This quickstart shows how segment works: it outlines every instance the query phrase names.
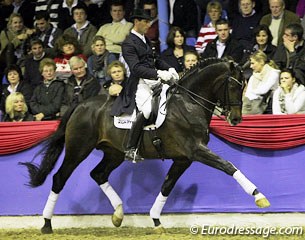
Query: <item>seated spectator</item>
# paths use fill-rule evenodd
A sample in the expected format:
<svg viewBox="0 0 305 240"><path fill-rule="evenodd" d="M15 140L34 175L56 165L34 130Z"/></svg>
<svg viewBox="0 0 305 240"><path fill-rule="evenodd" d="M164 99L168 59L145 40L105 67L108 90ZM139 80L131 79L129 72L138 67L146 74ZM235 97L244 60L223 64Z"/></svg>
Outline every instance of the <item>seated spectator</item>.
<svg viewBox="0 0 305 240"><path fill-rule="evenodd" d="M269 0L269 6L271 13L264 16L262 18L260 21L260 24L264 24L268 26L271 31L273 38L272 44L276 46L280 45L282 42L282 38L284 34L284 29L288 24L293 23L300 23L300 18L294 13L288 10L285 10L285 0Z"/></svg>
<svg viewBox="0 0 305 240"><path fill-rule="evenodd" d="M58 9L58 28L59 28L64 31L66 29L71 26L74 22L72 12L73 7L74 7L82 0L61 0L61 2Z"/></svg>
<svg viewBox="0 0 305 240"><path fill-rule="evenodd" d="M278 46L273 57L273 59L280 69L285 68L291 68L293 69L297 79L303 84L305 84L305 42L303 38L303 33L304 31L300 23L291 23L285 27L283 38L283 43Z"/></svg>
<svg viewBox="0 0 305 240"><path fill-rule="evenodd" d="M188 70L199 62L199 58L200 58L198 53L195 51L186 51L184 55L184 69L187 70Z"/></svg>
<svg viewBox="0 0 305 240"><path fill-rule="evenodd" d="M220 19L216 21L216 29L217 37L212 41L208 43L204 51L201 55L201 58L205 58L212 57L221 58L228 57L232 58L235 62L239 63L243 58L243 48L239 43L239 42L231 37L229 23L226 19Z"/></svg>
<svg viewBox="0 0 305 240"><path fill-rule="evenodd" d="M104 84L104 88L107 88L110 95L113 96L119 96L123 88L123 82L126 78L126 70L123 63L119 61L114 61L108 66L107 70L108 74L111 78L112 79L108 81Z"/></svg>
<svg viewBox="0 0 305 240"><path fill-rule="evenodd" d="M183 64L183 58L184 54L186 51L195 50L194 46L190 46L186 45L185 40L185 35L182 29L178 27L172 27L169 32L167 36L167 42L168 48L161 53L161 59L171 66L172 67L179 73L183 72L184 67Z"/></svg>
<svg viewBox="0 0 305 240"><path fill-rule="evenodd" d="M35 19L35 27L36 31L33 35L34 38L39 38L43 43L45 47L45 48L52 49L54 48L56 40L62 35L62 30L53 25L50 21L50 17L46 11L41 11L36 14Z"/></svg>
<svg viewBox="0 0 305 240"><path fill-rule="evenodd" d="M17 63L17 60L21 58L24 54L24 43L27 38L33 34L34 30L28 28L24 26L22 16L16 13L12 13L9 18L7 28L2 31L1 32L0 36L1 58L2 64L4 60L4 67L8 66L8 65Z"/></svg>
<svg viewBox="0 0 305 240"><path fill-rule="evenodd" d="M257 51L250 56L250 66L253 71L253 73L248 82L245 93L243 99L242 114L262 114L266 112L268 107L271 107L271 103L270 99L272 96L274 91L278 86L280 70L276 69L277 67L273 61L267 62L267 55L261 51Z"/></svg>
<svg viewBox="0 0 305 240"><path fill-rule="evenodd" d="M76 38L81 46L83 50L83 54L88 58L91 54L92 56L91 46L91 42L97 31L96 27L91 24L87 19L87 14L88 10L87 6L83 3L79 3L74 7L72 9L72 13L75 23L64 31L64 34L70 35Z"/></svg>
<svg viewBox="0 0 305 240"><path fill-rule="evenodd" d="M14 92L9 95L6 100L5 105L5 114L3 118L3 122L13 122L30 121L34 121L34 119L33 115L29 113L27 105L25 101L25 99L22 93L18 92Z"/></svg>
<svg viewBox="0 0 305 240"><path fill-rule="evenodd" d="M35 15L36 15L41 12L46 12L47 14L50 18L49 22L55 27L58 28L59 20L59 10L60 10L63 3L63 0L51 0L53 1L45 0L37 0L36 2L35 11Z"/></svg>
<svg viewBox="0 0 305 240"><path fill-rule="evenodd" d="M255 0L238 0L239 4L240 13L234 16L232 22L232 37L238 41L243 47L243 49L248 50L250 49L254 42L254 38L253 29L259 25L259 20L260 22L261 17L260 13L257 13L254 8L255 6Z"/></svg>
<svg viewBox="0 0 305 240"><path fill-rule="evenodd" d="M33 90L34 88L42 82L42 78L41 74L39 70L39 65L42 59L46 57L50 57L50 55L46 53L44 49L43 42L39 39L31 39L30 43L30 47L31 53L27 55L23 62L22 66L24 70L24 77L25 81L29 83L32 87Z"/></svg>
<svg viewBox="0 0 305 240"><path fill-rule="evenodd" d="M201 28L196 42L195 47L198 53L203 53L205 49L207 44L217 37L216 31L215 28L216 21L220 19L222 11L222 6L220 2L216 1L210 1L207 6L207 13L209 17L211 20L208 24L204 24Z"/></svg>
<svg viewBox="0 0 305 240"><path fill-rule="evenodd" d="M31 111L37 121L46 120L53 120L59 118L60 109L64 94L65 86L64 82L56 77L56 72L55 74L56 66L55 61L49 58L44 58L40 63L39 69L43 77L43 82L34 89L33 95L31 99L30 104Z"/></svg>
<svg viewBox="0 0 305 240"><path fill-rule="evenodd" d="M98 95L100 90L101 86L96 78L88 73L86 63L82 58L77 56L74 56L69 60L69 64L72 72L72 76L68 80L65 87L65 91L63 100L60 112L61 116L64 114L69 107L73 107L77 105L81 102L91 97Z"/></svg>
<svg viewBox="0 0 305 240"><path fill-rule="evenodd" d="M24 24L27 28L32 28L34 23L34 19L33 17L35 14L35 8L36 2L32 0L11 0L12 4L14 8L12 12L20 14L21 17L23 18Z"/></svg>
<svg viewBox="0 0 305 240"><path fill-rule="evenodd" d="M129 33L133 26L133 24L129 22L126 21L125 16L124 6L122 2L113 2L110 7L110 12L112 19L112 23L108 23L101 26L96 35L102 36L105 38L106 42L106 49L110 52L115 54L117 59L119 59L119 56L122 52L121 44Z"/></svg>
<svg viewBox="0 0 305 240"><path fill-rule="evenodd" d="M273 95L273 99L272 110L273 114L296 114L305 113L305 89L304 85L297 83L294 73L291 69L283 69L280 74L280 85L275 91Z"/></svg>
<svg viewBox="0 0 305 240"><path fill-rule="evenodd" d="M71 76L72 74L69 63L70 58L73 56L79 56L83 58L86 62L87 59L82 53L81 47L78 42L76 38L65 34L58 38L55 44L55 50L57 54L57 57L53 58L56 64L56 76L61 79L65 80Z"/></svg>
<svg viewBox="0 0 305 240"><path fill-rule="evenodd" d="M32 96L32 91L33 93L31 86L26 82L23 79L22 73L20 67L16 65L11 65L6 68L4 72L5 76L9 83L8 85L3 85L1 100L1 111L4 112L5 110L5 103L6 99L11 93L18 92L22 93L25 99L27 105L29 103Z"/></svg>
<svg viewBox="0 0 305 240"><path fill-rule="evenodd" d="M101 85L103 85L107 79L107 68L109 64L115 60L116 60L116 56L108 51L106 48L106 43L105 39L101 36L95 36L93 39L91 47L92 47L92 49L93 55L89 57L87 62L88 64L88 70L92 76L93 75L99 81Z"/></svg>

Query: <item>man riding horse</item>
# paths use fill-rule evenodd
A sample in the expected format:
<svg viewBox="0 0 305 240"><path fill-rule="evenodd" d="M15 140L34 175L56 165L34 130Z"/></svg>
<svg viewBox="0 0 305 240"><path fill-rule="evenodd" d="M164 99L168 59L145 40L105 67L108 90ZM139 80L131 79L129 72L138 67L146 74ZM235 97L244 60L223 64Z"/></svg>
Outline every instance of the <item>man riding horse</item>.
<svg viewBox="0 0 305 240"><path fill-rule="evenodd" d="M166 81L173 80L178 80L179 76L175 69L170 67L166 62L158 59L154 59L150 40L144 35L150 27L151 18L149 13L142 9L136 8L132 14L131 19L134 23L134 26L130 34L126 38L122 45L122 52L124 59L128 65L130 70L130 76L124 88L123 94L115 102L113 108L112 115L117 116L125 113L132 114L136 106L139 111L136 118L136 119L133 123L128 137L127 148L125 152L125 159L135 161L144 160L138 153L137 147L146 119L150 118L151 109L152 89L160 84L160 80Z"/></svg>

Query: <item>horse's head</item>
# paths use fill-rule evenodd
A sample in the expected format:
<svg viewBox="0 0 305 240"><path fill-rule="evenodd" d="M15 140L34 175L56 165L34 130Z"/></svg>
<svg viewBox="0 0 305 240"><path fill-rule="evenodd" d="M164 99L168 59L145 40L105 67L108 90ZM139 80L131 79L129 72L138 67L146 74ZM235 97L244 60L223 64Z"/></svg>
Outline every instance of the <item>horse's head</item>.
<svg viewBox="0 0 305 240"><path fill-rule="evenodd" d="M242 73L241 67L239 67L236 63L232 61L228 61L229 72L225 73L224 76L223 83L218 92L218 97L220 102L219 104L222 109L228 123L233 126L236 125L242 121L242 95L244 84L244 77Z"/></svg>

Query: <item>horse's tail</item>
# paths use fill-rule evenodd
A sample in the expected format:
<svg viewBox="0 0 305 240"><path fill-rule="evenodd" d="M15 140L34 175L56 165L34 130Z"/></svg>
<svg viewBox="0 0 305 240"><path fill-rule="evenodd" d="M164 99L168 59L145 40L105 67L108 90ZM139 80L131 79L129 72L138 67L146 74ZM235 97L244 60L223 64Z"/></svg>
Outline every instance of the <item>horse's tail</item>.
<svg viewBox="0 0 305 240"><path fill-rule="evenodd" d="M59 157L63 150L65 141L65 132L68 121L70 117L74 111L76 106L68 109L62 118L57 130L55 131L43 145L42 149L35 155L34 160L38 155L42 154L43 156L41 163L37 165L31 162L19 162L19 164L27 167L29 174L30 180L28 185L32 187L38 187L44 183L48 175L53 169Z"/></svg>

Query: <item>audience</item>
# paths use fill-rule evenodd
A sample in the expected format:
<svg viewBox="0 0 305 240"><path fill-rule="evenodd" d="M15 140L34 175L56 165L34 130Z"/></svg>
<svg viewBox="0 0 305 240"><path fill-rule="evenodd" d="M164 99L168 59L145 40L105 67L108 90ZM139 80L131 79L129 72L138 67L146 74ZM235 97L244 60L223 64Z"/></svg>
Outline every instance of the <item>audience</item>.
<svg viewBox="0 0 305 240"><path fill-rule="evenodd" d="M88 58L88 70L92 76L93 75L99 81L101 85L103 85L107 79L107 68L109 64L115 60L116 60L116 56L112 53L109 52L106 48L106 43L105 39L101 36L95 36L93 39L91 47L92 47L92 49L93 55Z"/></svg>
<svg viewBox="0 0 305 240"><path fill-rule="evenodd" d="M189 50L184 53L184 70L188 70L199 62L200 57L198 53L195 51Z"/></svg>
<svg viewBox="0 0 305 240"><path fill-rule="evenodd" d="M257 51L250 56L250 66L253 71L253 73L248 82L245 93L243 99L242 114L256 114L271 113L270 109L271 105L271 99L273 92L278 86L280 70L277 69L277 67L273 61L268 62L267 57L265 53L261 51Z"/></svg>
<svg viewBox="0 0 305 240"><path fill-rule="evenodd" d="M83 101L93 96L95 96L99 93L101 86L96 78L91 75L87 72L87 66L85 60L78 56L74 56L69 60L69 64L72 72L72 76L68 80L65 87L65 91L63 101L60 112L60 115L63 116L63 115L69 107L74 107Z"/></svg>
<svg viewBox="0 0 305 240"><path fill-rule="evenodd" d="M6 100L5 105L5 113L2 121L5 122L14 122L29 121L33 121L35 120L32 114L29 113L27 105L25 101L25 99L22 93L18 92L14 92L9 95Z"/></svg>
<svg viewBox="0 0 305 240"><path fill-rule="evenodd" d="M32 113L37 121L46 120L52 120L57 119L60 115L60 109L64 94L65 86L64 82L56 77L56 72L55 74L56 66L55 61L49 58L44 58L40 63L39 69L43 78L43 82L34 89L33 95L30 102L30 108Z"/></svg>
<svg viewBox="0 0 305 240"><path fill-rule="evenodd" d="M294 73L291 69L283 69L280 74L280 85L275 91L273 95L273 99L272 110L273 114L296 114L305 113L305 89L304 85L297 83Z"/></svg>
<svg viewBox="0 0 305 240"><path fill-rule="evenodd" d="M110 96L119 96L123 88L123 82L126 78L126 70L124 66L124 64L119 61L113 61L108 67L107 71L109 76L111 77L111 80L110 80L104 84L104 88L107 88Z"/></svg>
<svg viewBox="0 0 305 240"><path fill-rule="evenodd" d="M185 34L181 28L177 27L172 27L169 32L167 36L167 42L168 48L161 53L161 59L163 60L172 67L179 73L183 72L184 67L183 64L183 57L185 52L190 50L194 50L196 49L192 46L188 46L185 42L186 38L185 39Z"/></svg>
<svg viewBox="0 0 305 240"><path fill-rule="evenodd" d="M59 27L59 10L61 7L63 3L63 0L51 0L53 1L47 0L37 0L36 2L35 13L36 13L35 15L39 14L41 12L46 12L50 19L49 22L55 27Z"/></svg>

